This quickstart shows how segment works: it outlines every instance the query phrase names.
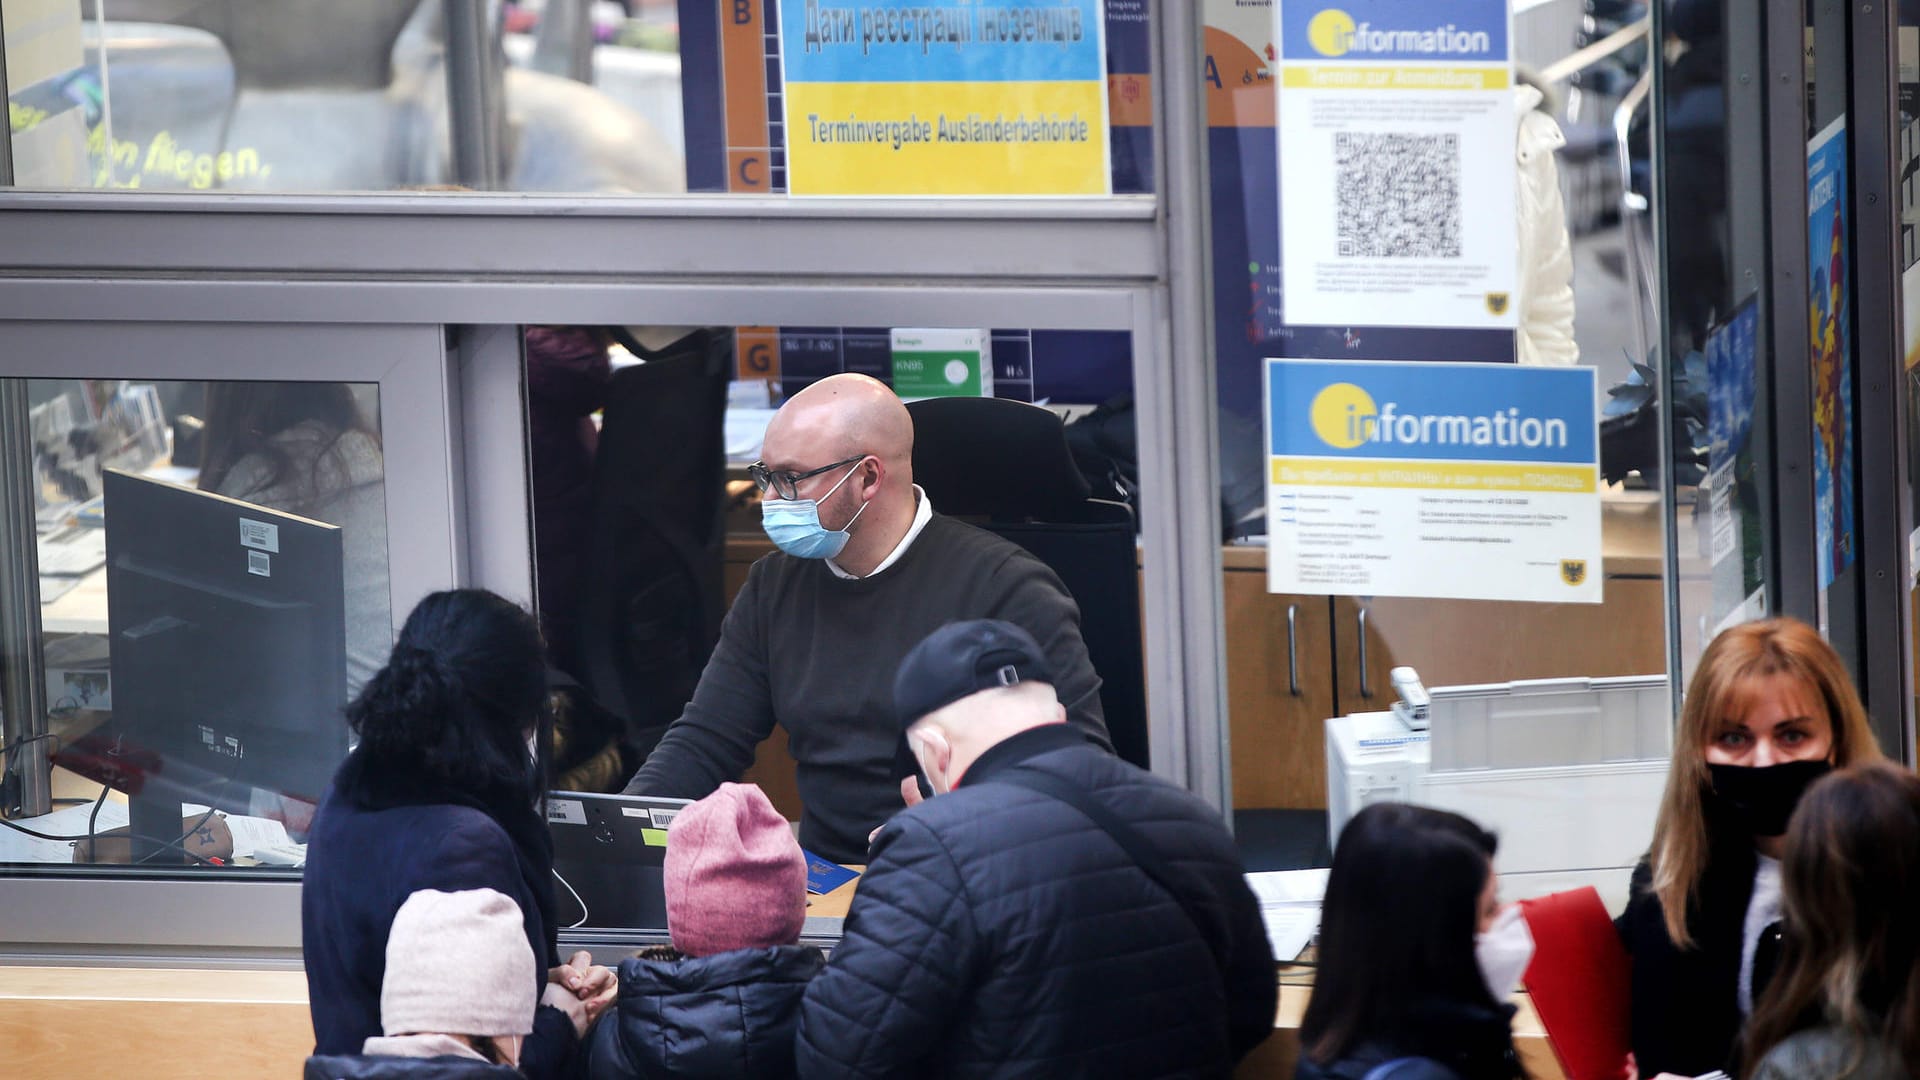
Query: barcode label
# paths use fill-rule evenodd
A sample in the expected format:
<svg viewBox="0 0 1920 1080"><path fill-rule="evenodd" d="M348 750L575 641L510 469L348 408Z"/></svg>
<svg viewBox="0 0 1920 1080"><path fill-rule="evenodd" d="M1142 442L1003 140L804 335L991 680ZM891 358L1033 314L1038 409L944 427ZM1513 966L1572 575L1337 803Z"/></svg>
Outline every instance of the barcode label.
<svg viewBox="0 0 1920 1080"><path fill-rule="evenodd" d="M266 553L259 551L247 551L247 570L249 574L264 577L271 577L271 557Z"/></svg>
<svg viewBox="0 0 1920 1080"><path fill-rule="evenodd" d="M270 523L241 518L239 522L240 530L240 541L243 547L274 553L279 553L278 536L278 525Z"/></svg>

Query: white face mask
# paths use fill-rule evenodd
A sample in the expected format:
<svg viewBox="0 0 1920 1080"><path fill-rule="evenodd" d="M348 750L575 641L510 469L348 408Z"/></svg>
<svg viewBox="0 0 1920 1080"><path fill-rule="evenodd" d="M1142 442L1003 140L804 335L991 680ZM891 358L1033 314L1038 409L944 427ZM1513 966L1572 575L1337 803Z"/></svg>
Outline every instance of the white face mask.
<svg viewBox="0 0 1920 1080"><path fill-rule="evenodd" d="M1496 1001L1505 1002L1512 996L1529 966L1535 950L1534 940L1519 908L1516 904L1501 912L1487 932L1476 935L1475 944L1476 961L1485 982Z"/></svg>

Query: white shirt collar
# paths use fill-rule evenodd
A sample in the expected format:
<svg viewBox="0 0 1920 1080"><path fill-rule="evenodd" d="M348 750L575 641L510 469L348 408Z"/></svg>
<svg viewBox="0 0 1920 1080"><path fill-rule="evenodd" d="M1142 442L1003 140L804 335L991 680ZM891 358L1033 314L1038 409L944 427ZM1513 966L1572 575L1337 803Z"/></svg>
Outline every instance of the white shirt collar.
<svg viewBox="0 0 1920 1080"><path fill-rule="evenodd" d="M878 574L897 562L905 553L930 520L933 511L930 500L922 489L917 484L912 487L916 497L917 507L913 521L909 529L896 546L874 569L867 577ZM825 561L830 571L838 578L852 580L862 577L847 571L831 558Z"/></svg>

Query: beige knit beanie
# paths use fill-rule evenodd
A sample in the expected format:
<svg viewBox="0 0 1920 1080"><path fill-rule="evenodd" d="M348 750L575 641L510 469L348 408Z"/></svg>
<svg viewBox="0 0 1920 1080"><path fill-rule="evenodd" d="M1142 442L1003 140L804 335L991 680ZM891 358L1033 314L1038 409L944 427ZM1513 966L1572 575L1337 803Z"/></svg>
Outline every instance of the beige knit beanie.
<svg viewBox="0 0 1920 1080"><path fill-rule="evenodd" d="M430 1033L477 1036L525 1035L531 1032L537 1003L535 958L527 939L521 910L511 898L489 888L454 892L423 890L412 893L397 911L388 934L381 998L382 1025L385 1036Z"/></svg>

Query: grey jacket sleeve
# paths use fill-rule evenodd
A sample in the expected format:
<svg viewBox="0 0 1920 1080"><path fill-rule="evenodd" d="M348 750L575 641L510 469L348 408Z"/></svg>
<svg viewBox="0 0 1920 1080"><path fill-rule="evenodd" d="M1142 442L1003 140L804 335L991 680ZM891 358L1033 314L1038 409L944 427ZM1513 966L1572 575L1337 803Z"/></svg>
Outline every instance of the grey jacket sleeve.
<svg viewBox="0 0 1920 1080"><path fill-rule="evenodd" d="M627 786L624 793L698 799L714 791L722 782L736 781L752 763L758 745L770 734L775 721L770 692L764 626L765 560L756 563L723 621L719 640L697 684L693 697Z"/></svg>
<svg viewBox="0 0 1920 1080"><path fill-rule="evenodd" d="M1055 676L1055 692L1066 710L1068 721L1102 749L1112 750L1099 692L1102 683L1092 666L1081 631L1079 608L1056 574L1042 562L1022 550L1011 555L996 578L999 593L991 607L990 617L1011 622L1027 630L1042 647Z"/></svg>
<svg viewBox="0 0 1920 1080"><path fill-rule="evenodd" d="M929 1073L927 1058L941 1046L940 1034L973 993L969 977L978 940L959 870L942 841L910 814L893 819L876 838L870 869L862 879L846 921L844 934L825 971L810 983L802 1001L795 1045L799 1077L911 1077Z"/></svg>

